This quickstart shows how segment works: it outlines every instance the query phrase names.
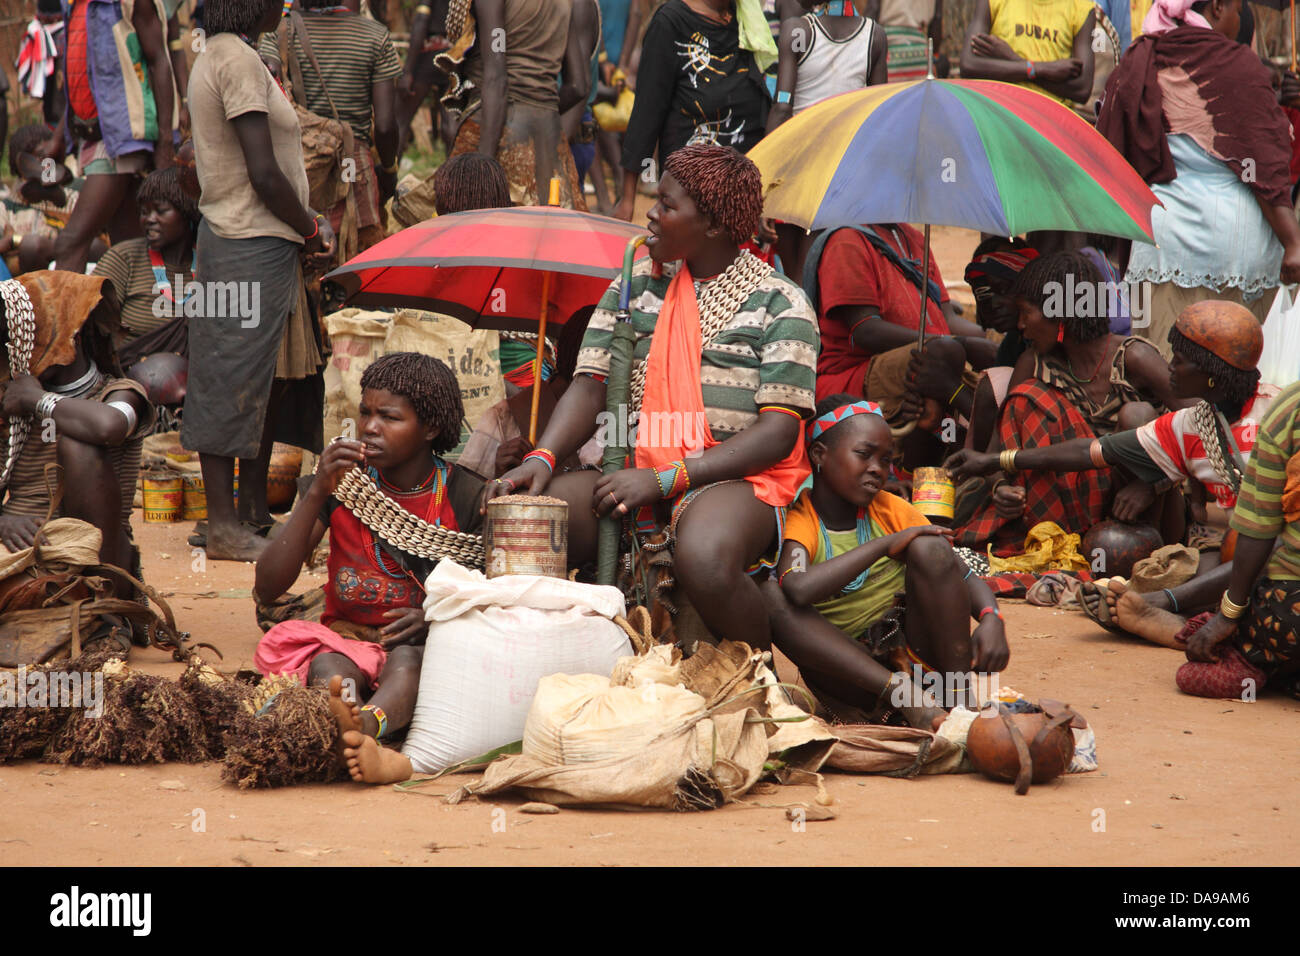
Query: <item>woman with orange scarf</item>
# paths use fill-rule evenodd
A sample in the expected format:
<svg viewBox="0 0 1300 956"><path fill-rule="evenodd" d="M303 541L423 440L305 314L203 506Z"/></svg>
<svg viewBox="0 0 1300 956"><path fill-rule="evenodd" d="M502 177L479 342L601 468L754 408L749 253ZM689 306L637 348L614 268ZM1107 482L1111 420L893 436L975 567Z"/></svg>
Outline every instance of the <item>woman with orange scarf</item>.
<svg viewBox="0 0 1300 956"><path fill-rule="evenodd" d="M604 420L609 347L622 280L613 282L590 321L573 379L535 448L520 466L488 486L488 497L510 493L554 495L570 502L569 562L578 567L595 558L598 518L611 512L669 526L674 543L674 578L714 636L767 646L771 634L760 591L746 572L774 549L784 511L809 473L800 422L813 411L818 334L815 315L800 289L740 247L756 230L762 207L761 176L753 163L728 146L687 146L668 157L649 219L649 256L633 269L629 307L636 336L629 415ZM637 426L633 466L604 477L592 471L552 474L592 434L593 425L621 429L626 422Z"/></svg>

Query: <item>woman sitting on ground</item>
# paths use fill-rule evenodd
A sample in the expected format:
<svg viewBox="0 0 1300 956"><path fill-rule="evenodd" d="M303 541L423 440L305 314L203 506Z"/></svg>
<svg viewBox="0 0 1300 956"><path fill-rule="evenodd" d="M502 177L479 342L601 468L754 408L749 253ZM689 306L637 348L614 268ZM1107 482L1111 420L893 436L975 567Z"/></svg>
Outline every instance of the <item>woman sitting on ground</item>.
<svg viewBox="0 0 1300 956"><path fill-rule="evenodd" d="M822 400L808 432L809 456L816 470L812 488L803 492L787 516L777 574L762 587L772 618L773 642L796 666L824 708L846 723L879 718L892 703L912 725L929 729L943 718L937 701L920 702L921 673L938 673L957 697L942 704L979 707L968 699L968 674L1001 671L1010 659L1003 622L991 590L952 552L949 530L935 526L906 501L883 490L895 454L890 429L878 405L844 394ZM979 622L971 635L967 617ZM969 601L951 599L964 592Z"/></svg>
<svg viewBox="0 0 1300 956"><path fill-rule="evenodd" d="M182 190L182 169L175 166L151 173L140 185L137 198L143 237L115 243L98 261L93 274L111 280L113 296L121 313L124 338L118 348L123 367L128 367L147 355L161 351L188 355L188 339L184 308L188 299L185 287L193 278L196 236L200 219L197 201Z"/></svg>
<svg viewBox="0 0 1300 956"><path fill-rule="evenodd" d="M1143 340L1111 334L1104 301L1065 298L1071 292L1086 288L1101 292L1100 273L1088 259L1077 253L1061 253L1032 260L1019 274L1012 292L1019 310L1019 329L1030 347L1016 364L989 451L1014 450L1103 435L1145 424L1166 408L1179 408L1191 402L1176 398L1170 388L1170 369L1154 347ZM1102 519L1112 490L1109 469L1059 476L1051 472L1020 472L995 486L993 494L957 532L956 543L974 548L990 542L996 550L1020 550L1030 527L1049 520L1067 531L1082 533Z"/></svg>
<svg viewBox="0 0 1300 956"><path fill-rule="evenodd" d="M326 447L309 490L302 496L281 533L271 541L256 566L255 596L260 603L269 604L290 588L327 529L331 531L324 613L320 622L284 621L271 628L260 641L254 661L264 674L294 673L304 684L328 686L341 728L377 739L408 725L413 711L426 633L422 609L423 583L432 567L400 549L403 542L386 540L332 496L341 476L361 466L385 495L429 523L449 530L476 532L481 522L478 504L482 482L439 457L458 443L463 410L458 383L446 364L429 356L405 352L383 355L364 371L358 420L359 440L339 439ZM340 699L345 683L356 692ZM369 701L354 712L357 699Z"/></svg>
<svg viewBox="0 0 1300 956"><path fill-rule="evenodd" d="M1188 480L1202 483L1221 509L1231 513L1259 426L1278 393L1277 387L1261 383L1257 366L1263 347L1262 328L1249 310L1234 302L1209 300L1185 308L1169 334L1173 355L1171 382L1177 400L1196 400L1196 404L1166 414L1136 429L1015 451L1007 462L1015 469L1060 474L1118 466L1134 480L1114 499L1110 514L1121 521L1139 521L1163 490ZM1231 570L1215 558L1201 564L1203 573L1176 588L1141 594L1114 582L1105 597L1087 584L1082 599L1086 613L1104 626L1128 631L1169 647L1185 621L1175 615L1212 607L1225 587ZM961 451L946 463L957 481L1000 470L999 454ZM1152 615L1149 609L1175 613Z"/></svg>
<svg viewBox="0 0 1300 956"><path fill-rule="evenodd" d="M1300 614L1300 463L1300 382L1281 391L1260 427L1253 452L1243 477L1230 527L1239 534L1229 583L1216 614L1189 635L1185 631L1187 663L1179 669L1176 680L1182 692L1199 696L1248 699L1267 686L1300 699Z"/></svg>
<svg viewBox="0 0 1300 956"><path fill-rule="evenodd" d="M488 494L549 494L569 501L569 560L578 567L596 557L597 515L634 516L671 529L676 542L674 576L708 628L715 636L766 646L770 627L757 586L745 572L774 549L780 515L810 471L800 436L800 420L812 412L818 337L815 317L801 289L740 248L757 227L762 207L761 175L753 163L728 147L698 145L681 148L667 159L650 219L649 256L635 265L630 292L631 323L636 336L629 417L642 413L633 466L604 477L590 470L554 475L555 465L568 459L592 434L605 407L611 340L622 280L614 281L591 318L573 381L560 400L538 445L519 466L488 486Z"/></svg>

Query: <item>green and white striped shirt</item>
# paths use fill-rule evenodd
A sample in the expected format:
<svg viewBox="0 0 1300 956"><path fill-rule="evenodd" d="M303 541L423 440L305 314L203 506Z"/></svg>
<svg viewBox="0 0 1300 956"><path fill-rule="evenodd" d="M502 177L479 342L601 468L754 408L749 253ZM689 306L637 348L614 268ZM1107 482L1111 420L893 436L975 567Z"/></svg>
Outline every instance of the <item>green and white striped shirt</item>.
<svg viewBox="0 0 1300 956"><path fill-rule="evenodd" d="M705 416L715 439L721 442L756 422L760 405L780 405L795 409L807 417L815 410L815 388L819 335L816 316L800 288L775 271L751 294L731 320L703 351L700 372ZM669 286L680 264L666 264L662 278L651 278L651 260L647 257L635 265L631 284L630 313L636 340L634 359L640 363L648 358L652 335ZM576 372L605 377L609 369L609 348L622 282L621 276L608 287L590 321L578 358Z"/></svg>
<svg viewBox="0 0 1300 956"><path fill-rule="evenodd" d="M1264 572L1266 578L1281 580L1300 580L1300 522L1287 523L1283 513L1282 497L1287 483L1287 464L1300 450L1300 381L1286 388L1278 395L1260 426L1253 452L1246 469L1231 520L1231 527L1246 537L1264 540L1279 537L1280 544L1270 558Z"/></svg>

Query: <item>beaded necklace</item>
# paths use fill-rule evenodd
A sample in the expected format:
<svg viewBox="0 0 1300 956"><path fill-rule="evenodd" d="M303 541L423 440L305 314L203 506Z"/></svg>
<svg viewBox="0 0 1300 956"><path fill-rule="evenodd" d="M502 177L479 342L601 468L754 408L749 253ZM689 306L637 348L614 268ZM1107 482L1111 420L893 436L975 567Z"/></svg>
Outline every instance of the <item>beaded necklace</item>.
<svg viewBox="0 0 1300 956"><path fill-rule="evenodd" d="M371 467L367 470L370 477L378 485L383 485L395 492L408 495L422 493L434 487L431 504L424 516L425 521L437 527L442 527L440 512L446 485L447 464L440 458L436 458L433 470L428 477L416 487L405 491L396 488L384 480L376 468ZM372 529L370 533L371 543L377 569L390 577L400 579L407 576L403 569L391 570L380 546L379 538Z"/></svg>
<svg viewBox="0 0 1300 956"><path fill-rule="evenodd" d="M152 270L155 278L155 289L169 302L174 302L172 285L169 279L163 258L160 250L150 249L148 251ZM192 251L191 270L191 277L195 272L197 260L197 247ZM184 306L195 293L193 288L180 303Z"/></svg>
<svg viewBox="0 0 1300 956"><path fill-rule="evenodd" d="M859 508L857 514L855 528L858 546L862 546L870 540L870 534L869 523L866 518L866 509ZM833 554L829 530L818 514L817 520L822 542L822 551L825 556L824 560L830 560ZM842 593L850 593L858 591L865 585L870 573L870 566L861 572L856 578L840 589Z"/></svg>

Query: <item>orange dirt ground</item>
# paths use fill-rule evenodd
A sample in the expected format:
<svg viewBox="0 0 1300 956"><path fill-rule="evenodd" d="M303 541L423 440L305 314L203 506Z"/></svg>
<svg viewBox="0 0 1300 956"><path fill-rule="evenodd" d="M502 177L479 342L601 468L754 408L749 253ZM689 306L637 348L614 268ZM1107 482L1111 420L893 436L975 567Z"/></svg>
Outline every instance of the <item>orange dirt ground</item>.
<svg viewBox="0 0 1300 956"><path fill-rule="evenodd" d="M839 818L794 829L782 807L813 800L812 786L790 787L748 796L743 804L694 815L575 810L544 816L520 814L521 797L446 806L441 797L469 778L448 778L409 792L345 783L243 793L221 781L219 764L76 769L29 762L0 768L0 844L6 865L364 865L398 863L444 865L937 865L1282 865L1300 858L1299 774L1293 761L1300 702L1267 696L1254 703L1195 699L1178 693L1173 678L1181 654L1101 631L1082 615L1004 602L1013 657L1002 683L1030 695L1064 698L1089 719L1098 737L1099 772L1065 777L1017 798L1010 787L971 774L901 780L830 773L825 780ZM136 525L148 580L167 595L183 628L224 651L223 671L250 665L258 636L250 596L252 567L215 561L196 573L186 539L192 524ZM946 276L958 277L974 236L957 230L937 230L935 246ZM181 669L158 650L134 653L132 667L175 676ZM320 577L303 575L298 590L320 583Z"/></svg>

